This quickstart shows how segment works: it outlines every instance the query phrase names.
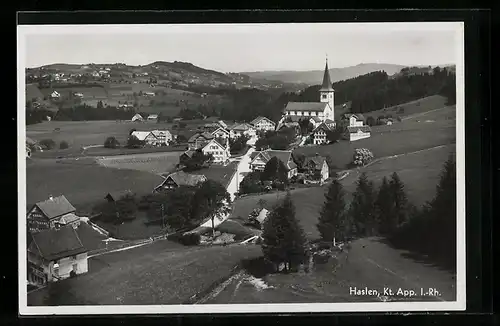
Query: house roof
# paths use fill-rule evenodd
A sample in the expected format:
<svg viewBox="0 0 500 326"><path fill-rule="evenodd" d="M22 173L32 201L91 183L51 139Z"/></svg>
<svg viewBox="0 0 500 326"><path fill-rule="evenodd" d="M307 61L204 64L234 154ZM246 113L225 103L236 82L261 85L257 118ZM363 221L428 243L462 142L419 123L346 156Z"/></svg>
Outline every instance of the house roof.
<svg viewBox="0 0 500 326"><path fill-rule="evenodd" d="M216 165L196 171L196 172L205 175L206 179L216 181L222 184L226 189L233 176L237 171L238 162L232 162L226 166Z"/></svg>
<svg viewBox="0 0 500 326"><path fill-rule="evenodd" d="M311 117L310 120L312 120L316 122L317 123L322 121L319 117L315 116L313 117Z"/></svg>
<svg viewBox="0 0 500 326"><path fill-rule="evenodd" d="M334 90L332 86L332 85L328 68L328 62L326 62L324 73L323 81L322 86L320 90L320 92L323 91L332 91Z"/></svg>
<svg viewBox="0 0 500 326"><path fill-rule="evenodd" d="M65 215L59 220L60 225L61 224L69 224L73 222L81 220L80 219L80 217L72 213Z"/></svg>
<svg viewBox="0 0 500 326"><path fill-rule="evenodd" d="M35 204L42 212L47 218L52 219L66 214L75 212L77 210L69 202L63 194L61 196L46 200Z"/></svg>
<svg viewBox="0 0 500 326"><path fill-rule="evenodd" d="M154 119L158 117L158 115L156 114L152 114L148 116L148 119Z"/></svg>
<svg viewBox="0 0 500 326"><path fill-rule="evenodd" d="M317 131L321 130L330 131L331 129L327 124L323 122L314 129L313 132L314 134Z"/></svg>
<svg viewBox="0 0 500 326"><path fill-rule="evenodd" d="M255 218L259 223L263 223L268 216L269 212L270 211L265 208L262 208L259 213Z"/></svg>
<svg viewBox="0 0 500 326"><path fill-rule="evenodd" d="M138 139L142 141L144 141L149 134L150 136L151 132L149 131L133 131L131 135L136 137Z"/></svg>
<svg viewBox="0 0 500 326"><path fill-rule="evenodd" d="M347 131L350 133L357 133L358 131L365 132L370 132L371 130L371 128L367 125L363 125L365 126L349 126L347 127Z"/></svg>
<svg viewBox="0 0 500 326"><path fill-rule="evenodd" d="M62 258L79 254L88 251L83 245L76 231L72 226L68 225L69 226L64 226L58 229L51 229L43 230L39 232L31 234L32 239L31 248L36 249L41 256L49 261L53 261Z"/></svg>
<svg viewBox="0 0 500 326"><path fill-rule="evenodd" d="M246 131L254 128L253 127L247 123L243 123L241 124L237 124L231 127L230 129L233 130L242 131Z"/></svg>
<svg viewBox="0 0 500 326"><path fill-rule="evenodd" d="M214 138L214 137L211 133L207 132L198 132L191 136L188 141L189 143L194 142L200 137L202 137L206 139L206 140L210 140Z"/></svg>
<svg viewBox="0 0 500 326"><path fill-rule="evenodd" d="M363 115L358 113L354 114L350 113L345 113L343 117L346 119L350 119L352 115L353 116L356 117L357 121L362 121L364 120L364 116Z"/></svg>
<svg viewBox="0 0 500 326"><path fill-rule="evenodd" d="M321 170L325 161L326 161L326 158L322 156L312 156L306 158L305 163L306 165L313 164L315 168L316 169Z"/></svg>
<svg viewBox="0 0 500 326"><path fill-rule="evenodd" d="M335 121L330 119L326 119L324 122L324 123L329 124L335 124Z"/></svg>
<svg viewBox="0 0 500 326"><path fill-rule="evenodd" d="M133 119L134 118L143 119L143 117L138 113L137 113L131 118Z"/></svg>
<svg viewBox="0 0 500 326"><path fill-rule="evenodd" d="M165 183L169 178L173 180L178 186L184 185L191 186L195 186L197 183L202 182L207 178L204 175L200 174L188 174L182 171L178 171L167 176L164 182L162 183Z"/></svg>
<svg viewBox="0 0 500 326"><path fill-rule="evenodd" d="M285 112L288 111L304 111L323 112L328 104L324 102L288 102L287 106L285 108Z"/></svg>
<svg viewBox="0 0 500 326"><path fill-rule="evenodd" d="M182 154L180 155L186 155L190 158L192 158L193 154L197 151L193 150L190 150L186 151Z"/></svg>
<svg viewBox="0 0 500 326"><path fill-rule="evenodd" d="M171 136L171 133L167 130L154 130L150 132L156 137L161 136L163 136L161 135L166 136L170 134Z"/></svg>
<svg viewBox="0 0 500 326"><path fill-rule="evenodd" d="M274 124L276 124L273 121L266 117L260 116L256 118L249 123L253 125L254 125L258 123L262 120L266 120L271 123Z"/></svg>
<svg viewBox="0 0 500 326"><path fill-rule="evenodd" d="M209 146L214 143L221 147L223 149L227 148L216 139L212 139L211 141L206 144L203 148L207 147L208 146Z"/></svg>
<svg viewBox="0 0 500 326"><path fill-rule="evenodd" d="M292 151L276 150L264 150L266 151L255 152L251 154L251 163L258 156L262 157L265 162L267 163L272 157L276 157L283 162L288 169L289 170L297 167L296 166L296 165L292 158Z"/></svg>

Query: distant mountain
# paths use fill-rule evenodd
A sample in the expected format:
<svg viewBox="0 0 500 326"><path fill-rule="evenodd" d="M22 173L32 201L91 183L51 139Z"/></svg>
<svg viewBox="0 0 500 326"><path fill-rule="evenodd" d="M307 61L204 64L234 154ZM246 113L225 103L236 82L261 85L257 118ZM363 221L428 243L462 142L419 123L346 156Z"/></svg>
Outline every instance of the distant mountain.
<svg viewBox="0 0 500 326"><path fill-rule="evenodd" d="M316 70L312 71L272 71L250 72L242 72L242 73L254 79L259 79L274 80L289 83L302 83L310 85L320 84L323 77L324 70ZM399 71L406 66L401 65L389 64L368 63L342 68L333 68L329 70L332 82L335 82L352 78L362 75L377 71L385 71L389 76L399 72Z"/></svg>

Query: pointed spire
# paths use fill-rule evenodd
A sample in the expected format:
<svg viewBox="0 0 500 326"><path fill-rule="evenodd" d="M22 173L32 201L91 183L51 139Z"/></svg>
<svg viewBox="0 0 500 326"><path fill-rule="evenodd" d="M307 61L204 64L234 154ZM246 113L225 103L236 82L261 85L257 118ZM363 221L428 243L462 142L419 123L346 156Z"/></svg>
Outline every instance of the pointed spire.
<svg viewBox="0 0 500 326"><path fill-rule="evenodd" d="M322 86L320 90L321 91L333 91L333 89L329 73L328 66L328 58L326 55L326 62L323 80Z"/></svg>

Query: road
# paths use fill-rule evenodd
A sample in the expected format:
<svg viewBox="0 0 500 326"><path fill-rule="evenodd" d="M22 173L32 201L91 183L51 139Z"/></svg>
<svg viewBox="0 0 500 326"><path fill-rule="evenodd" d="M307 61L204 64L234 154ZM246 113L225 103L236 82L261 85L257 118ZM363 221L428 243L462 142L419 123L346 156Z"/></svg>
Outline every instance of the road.
<svg viewBox="0 0 500 326"><path fill-rule="evenodd" d="M392 301L454 301L456 296L455 279L451 273L441 270L436 267L408 258L405 252L393 248L386 244L379 238L358 239L352 243L346 258L341 258L339 264L319 266L309 273L294 273L286 275L269 275L260 280L243 272L236 276L232 280L203 299L198 303L215 304L240 303L285 303L308 302L369 302ZM354 290L365 290L365 289L378 291L371 294L354 293ZM428 289L440 292L437 296ZM397 294L400 288L402 293ZM410 297L410 291L414 291Z"/></svg>

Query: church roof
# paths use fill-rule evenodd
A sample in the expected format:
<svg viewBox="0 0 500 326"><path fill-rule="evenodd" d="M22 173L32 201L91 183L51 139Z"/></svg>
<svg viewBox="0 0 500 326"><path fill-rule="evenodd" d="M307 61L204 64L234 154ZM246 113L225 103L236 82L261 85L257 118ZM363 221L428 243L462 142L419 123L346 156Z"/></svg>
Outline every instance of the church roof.
<svg viewBox="0 0 500 326"><path fill-rule="evenodd" d="M285 108L285 112L288 111L306 111L323 112L328 104L324 102L288 102L287 106Z"/></svg>
<svg viewBox="0 0 500 326"><path fill-rule="evenodd" d="M323 91L334 91L332 85L328 68L328 63L326 62L323 80L322 86L320 90L320 92Z"/></svg>

